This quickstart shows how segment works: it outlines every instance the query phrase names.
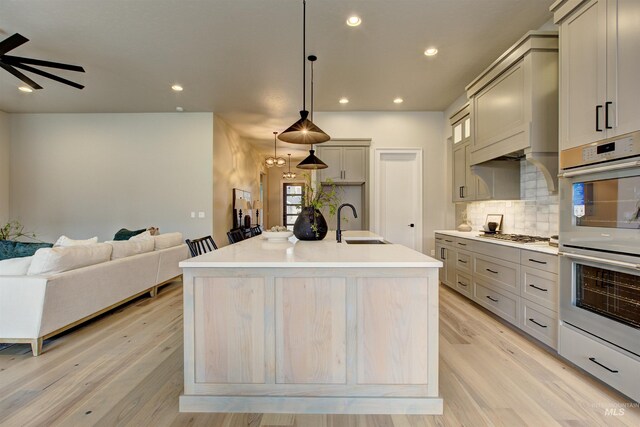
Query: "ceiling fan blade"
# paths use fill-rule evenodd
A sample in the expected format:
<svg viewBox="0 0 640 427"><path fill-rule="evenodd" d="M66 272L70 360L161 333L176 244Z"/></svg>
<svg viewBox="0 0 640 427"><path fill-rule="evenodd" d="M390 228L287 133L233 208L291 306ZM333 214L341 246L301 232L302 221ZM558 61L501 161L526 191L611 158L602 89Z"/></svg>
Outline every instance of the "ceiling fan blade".
<svg viewBox="0 0 640 427"><path fill-rule="evenodd" d="M4 54L29 41L30 40L16 32L15 34L0 42L0 55L4 55Z"/></svg>
<svg viewBox="0 0 640 427"><path fill-rule="evenodd" d="M37 90L38 89L42 89L42 87L25 75L17 70L12 66L0 62L0 67L2 68L16 77L32 88Z"/></svg>
<svg viewBox="0 0 640 427"><path fill-rule="evenodd" d="M85 72L84 68L80 66L60 63L36 59L31 58L27 58L9 55L4 55L2 59L6 63L14 65L21 64L29 64L52 68L62 69L67 70L79 72Z"/></svg>
<svg viewBox="0 0 640 427"><path fill-rule="evenodd" d="M19 68L50 79L82 90L84 86L74 82L52 74L32 67L27 65L21 64L12 64L13 67Z"/></svg>

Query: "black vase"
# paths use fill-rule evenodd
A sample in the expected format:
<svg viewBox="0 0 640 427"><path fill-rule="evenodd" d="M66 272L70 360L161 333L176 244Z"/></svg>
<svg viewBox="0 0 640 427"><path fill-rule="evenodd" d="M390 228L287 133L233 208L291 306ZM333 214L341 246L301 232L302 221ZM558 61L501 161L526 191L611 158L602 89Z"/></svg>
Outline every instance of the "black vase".
<svg viewBox="0 0 640 427"><path fill-rule="evenodd" d="M325 219L320 211L316 210L314 215L314 207L303 207L301 212L295 222L293 231L295 236L300 240L320 240L324 239L328 231L328 227Z"/></svg>

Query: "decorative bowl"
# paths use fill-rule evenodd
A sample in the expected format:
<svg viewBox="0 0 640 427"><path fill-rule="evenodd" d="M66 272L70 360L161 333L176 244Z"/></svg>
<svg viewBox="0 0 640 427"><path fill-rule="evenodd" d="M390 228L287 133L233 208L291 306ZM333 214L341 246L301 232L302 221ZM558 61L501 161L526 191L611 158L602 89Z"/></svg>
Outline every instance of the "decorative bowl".
<svg viewBox="0 0 640 427"><path fill-rule="evenodd" d="M270 231L263 231L262 234L266 240L275 242L282 241L287 241L289 237L293 235L293 232L289 230L285 231L280 231L276 232Z"/></svg>

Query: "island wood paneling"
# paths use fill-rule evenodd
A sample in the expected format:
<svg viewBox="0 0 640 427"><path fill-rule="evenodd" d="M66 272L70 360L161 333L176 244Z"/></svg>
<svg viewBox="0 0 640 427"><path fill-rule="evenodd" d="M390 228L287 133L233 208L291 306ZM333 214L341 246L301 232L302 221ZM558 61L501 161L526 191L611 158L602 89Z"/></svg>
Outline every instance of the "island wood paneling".
<svg viewBox="0 0 640 427"><path fill-rule="evenodd" d="M291 278L277 278L275 282L276 338L276 382L283 384L344 384L346 380L346 278Z"/></svg>
<svg viewBox="0 0 640 427"><path fill-rule="evenodd" d="M195 278L194 290L195 330L195 381L207 383L265 383L265 327L264 323L265 289L264 278Z"/></svg>
<svg viewBox="0 0 640 427"><path fill-rule="evenodd" d="M427 278L359 278L357 282L357 382L361 384L428 384L428 357L430 353L428 328L430 320Z"/></svg>

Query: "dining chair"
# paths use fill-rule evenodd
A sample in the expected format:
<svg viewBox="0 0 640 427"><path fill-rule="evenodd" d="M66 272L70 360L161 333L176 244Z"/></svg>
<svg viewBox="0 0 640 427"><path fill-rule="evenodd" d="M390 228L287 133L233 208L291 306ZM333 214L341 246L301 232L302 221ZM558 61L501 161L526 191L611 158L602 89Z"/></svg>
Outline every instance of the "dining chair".
<svg viewBox="0 0 640 427"><path fill-rule="evenodd" d="M189 248L191 253L192 258L214 250L217 250L218 248L211 235L208 236L191 240L188 239L185 241Z"/></svg>
<svg viewBox="0 0 640 427"><path fill-rule="evenodd" d="M250 236L253 237L257 236L262 234L262 231L261 226L258 225L250 228Z"/></svg>
<svg viewBox="0 0 640 427"><path fill-rule="evenodd" d="M227 232L229 243L233 244L241 241L245 239L244 233L242 229L234 229Z"/></svg>

